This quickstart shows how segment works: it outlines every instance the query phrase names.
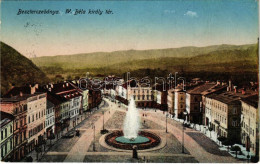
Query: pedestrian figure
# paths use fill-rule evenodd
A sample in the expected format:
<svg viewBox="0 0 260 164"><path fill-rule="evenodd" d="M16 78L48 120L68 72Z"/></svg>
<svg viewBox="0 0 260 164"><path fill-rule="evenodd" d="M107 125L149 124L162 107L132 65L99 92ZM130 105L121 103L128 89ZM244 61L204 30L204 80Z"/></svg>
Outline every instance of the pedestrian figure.
<svg viewBox="0 0 260 164"><path fill-rule="evenodd" d="M146 121L144 119L144 125Z"/></svg>

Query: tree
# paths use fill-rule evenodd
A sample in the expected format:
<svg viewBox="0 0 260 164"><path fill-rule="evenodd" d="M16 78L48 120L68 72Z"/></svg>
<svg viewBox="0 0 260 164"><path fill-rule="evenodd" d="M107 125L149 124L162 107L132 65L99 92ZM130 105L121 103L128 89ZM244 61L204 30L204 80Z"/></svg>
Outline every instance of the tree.
<svg viewBox="0 0 260 164"><path fill-rule="evenodd" d="M208 129L210 132L210 139L211 137L211 132L213 129L214 128L210 127Z"/></svg>
<svg viewBox="0 0 260 164"><path fill-rule="evenodd" d="M70 75L68 75L66 79L67 80L72 80L72 76Z"/></svg>
<svg viewBox="0 0 260 164"><path fill-rule="evenodd" d="M222 142L226 140L228 138L221 136L217 138L219 142L220 140L221 143L222 145Z"/></svg>
<svg viewBox="0 0 260 164"><path fill-rule="evenodd" d="M55 137L54 133L51 133L49 137L48 135L48 139L50 140L50 146L51 144L51 140L55 139Z"/></svg>
<svg viewBox="0 0 260 164"><path fill-rule="evenodd" d="M237 157L237 152L240 152L241 150L242 149L238 146L235 146L231 148L231 150L236 152L236 159Z"/></svg>
<svg viewBox="0 0 260 164"><path fill-rule="evenodd" d="M228 152L229 150L229 146L231 146L235 143L231 140L229 139L225 139L227 140L224 140L222 144L226 146L228 146Z"/></svg>

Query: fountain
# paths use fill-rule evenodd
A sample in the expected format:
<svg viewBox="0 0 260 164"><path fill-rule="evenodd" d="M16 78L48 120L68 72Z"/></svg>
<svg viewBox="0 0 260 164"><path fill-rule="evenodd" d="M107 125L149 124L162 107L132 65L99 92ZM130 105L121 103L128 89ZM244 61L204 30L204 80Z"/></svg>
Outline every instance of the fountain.
<svg viewBox="0 0 260 164"><path fill-rule="evenodd" d="M140 126L140 121L139 112L135 105L135 102L132 96L131 98L126 116L124 123L123 134L124 132L124 137L130 139L134 140L133 139L137 138Z"/></svg>
<svg viewBox="0 0 260 164"><path fill-rule="evenodd" d="M132 96L130 100L130 101L124 122L123 131L121 130L117 130L111 133L106 136L105 141L107 144L116 148L123 149L132 150L134 145L138 150L147 149L157 146L160 142L160 137L153 133L145 131L139 131L140 127L140 118L138 110L135 105L135 101Z"/></svg>

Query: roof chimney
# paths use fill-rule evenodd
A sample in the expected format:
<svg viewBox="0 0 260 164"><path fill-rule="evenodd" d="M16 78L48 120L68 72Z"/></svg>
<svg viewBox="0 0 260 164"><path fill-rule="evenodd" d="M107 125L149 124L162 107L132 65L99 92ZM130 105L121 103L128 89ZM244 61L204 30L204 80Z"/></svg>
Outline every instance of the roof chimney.
<svg viewBox="0 0 260 164"><path fill-rule="evenodd" d="M31 94L34 94L36 89L36 87L34 86L29 88L31 89Z"/></svg>
<svg viewBox="0 0 260 164"><path fill-rule="evenodd" d="M234 92L237 93L237 86L234 86Z"/></svg>
<svg viewBox="0 0 260 164"><path fill-rule="evenodd" d="M230 79L229 81L229 85L228 88L229 86L229 91L232 91L232 83Z"/></svg>
<svg viewBox="0 0 260 164"><path fill-rule="evenodd" d="M245 89L243 87L242 92L242 94L245 95Z"/></svg>
<svg viewBox="0 0 260 164"><path fill-rule="evenodd" d="M24 96L23 95L22 91L20 91L20 97Z"/></svg>

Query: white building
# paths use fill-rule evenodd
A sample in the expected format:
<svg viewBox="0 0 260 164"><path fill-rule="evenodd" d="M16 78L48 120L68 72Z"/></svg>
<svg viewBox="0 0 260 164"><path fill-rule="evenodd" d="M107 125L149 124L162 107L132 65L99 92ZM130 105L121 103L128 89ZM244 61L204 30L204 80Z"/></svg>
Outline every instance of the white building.
<svg viewBox="0 0 260 164"><path fill-rule="evenodd" d="M46 117L45 124L45 131L48 138L50 135L50 134L54 133L55 127L55 115L54 104L49 101L47 101Z"/></svg>
<svg viewBox="0 0 260 164"><path fill-rule="evenodd" d="M45 129L44 127L46 115L45 117L46 111L46 93L43 93L39 94L32 94L27 100L28 111L27 115L28 125L27 129L29 138L28 139L29 151L33 150L35 145L39 144L40 140L43 139Z"/></svg>

